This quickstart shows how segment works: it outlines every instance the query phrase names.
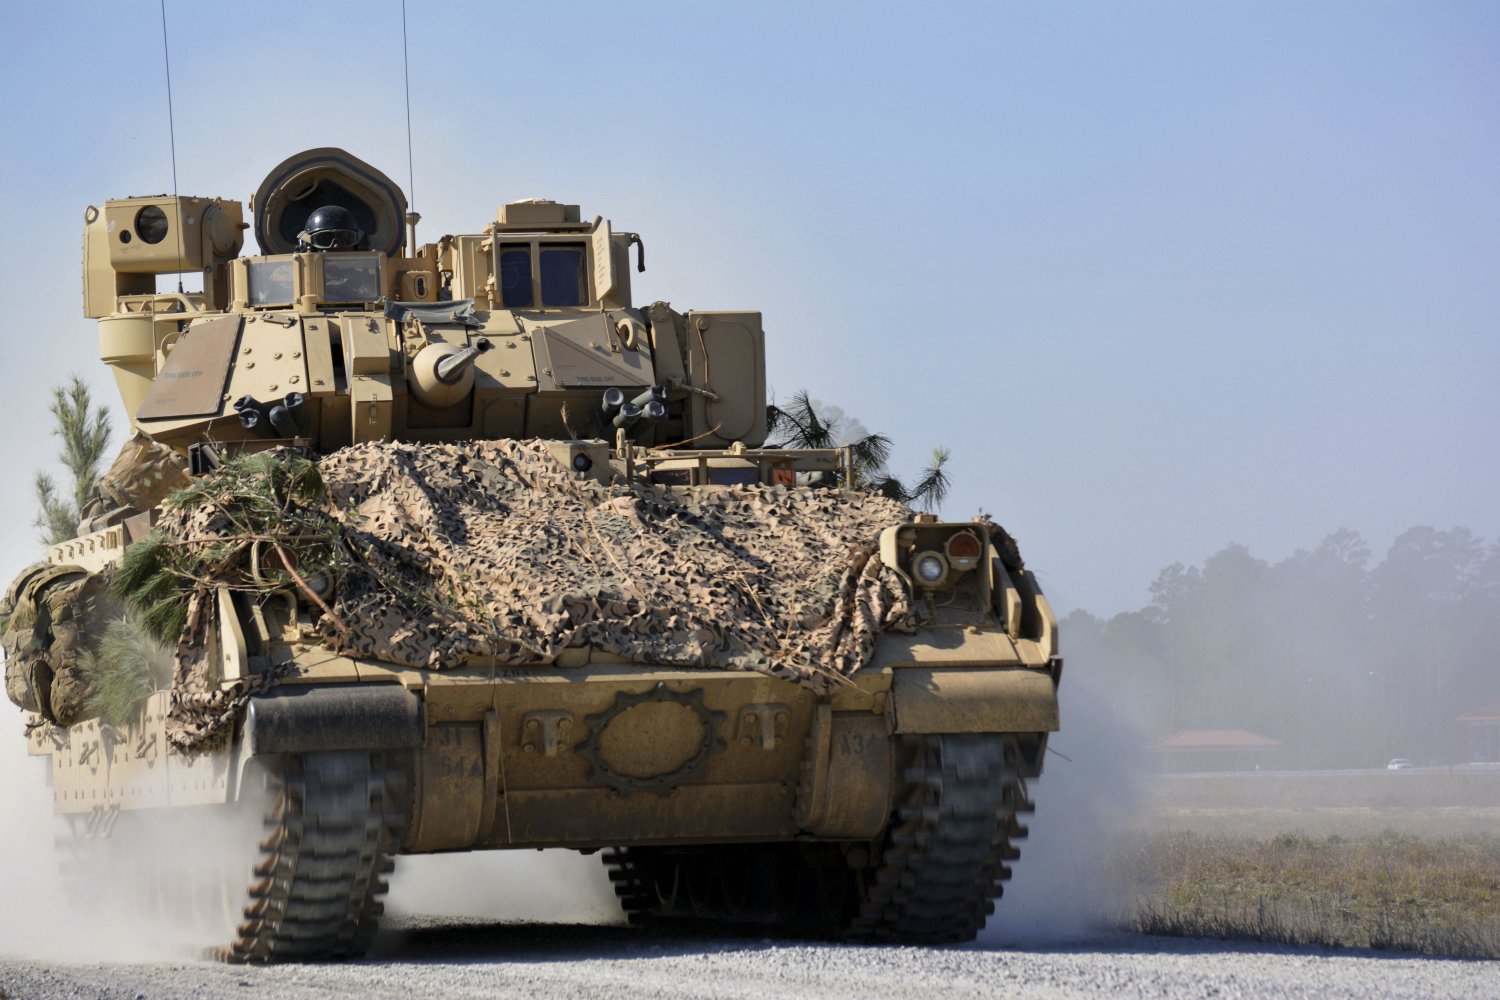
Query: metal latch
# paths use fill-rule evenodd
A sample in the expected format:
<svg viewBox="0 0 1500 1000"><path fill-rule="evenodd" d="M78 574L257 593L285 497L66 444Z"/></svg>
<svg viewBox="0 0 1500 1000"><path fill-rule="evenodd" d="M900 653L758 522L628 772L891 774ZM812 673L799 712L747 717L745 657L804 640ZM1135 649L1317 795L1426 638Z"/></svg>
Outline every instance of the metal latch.
<svg viewBox="0 0 1500 1000"><path fill-rule="evenodd" d="M545 710L528 713L522 718L522 751L529 753L540 753L545 757L554 757L558 754L563 732L571 725L572 719L571 713L565 710Z"/></svg>
<svg viewBox="0 0 1500 1000"><path fill-rule="evenodd" d="M774 750L786 737L789 726L789 711L787 705L780 703L748 704L741 709L737 730L738 740L741 745L759 744L760 749L766 751Z"/></svg>

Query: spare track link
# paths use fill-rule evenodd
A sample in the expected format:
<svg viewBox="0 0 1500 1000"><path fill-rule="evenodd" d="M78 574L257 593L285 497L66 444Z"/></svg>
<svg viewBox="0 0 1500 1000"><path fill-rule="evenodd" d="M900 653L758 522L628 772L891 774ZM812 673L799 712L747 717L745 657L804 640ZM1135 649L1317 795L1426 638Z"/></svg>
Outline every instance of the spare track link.
<svg viewBox="0 0 1500 1000"><path fill-rule="evenodd" d="M382 900L405 818L406 775L387 755L356 750L289 755L269 774L272 795L242 921L231 944L218 952L220 959L235 963L324 960L362 956L368 947L383 909Z"/></svg>
<svg viewBox="0 0 1500 1000"><path fill-rule="evenodd" d="M914 943L946 943L972 940L983 925L1019 852L1014 845L1028 834L1018 817L1031 810L1024 779L1036 775L1015 737L992 734L908 736L902 748L905 764L903 794L885 835L871 845L846 845L874 858L870 867L849 868L846 851L785 851L776 855L782 863L804 866L800 872L788 873L798 885L820 880L826 885L846 878L849 891L811 896L833 908L819 914L800 911L810 903L805 893L773 922L784 932L825 934L857 940ZM692 913L681 908L678 890L684 877L681 860L655 849L614 848L603 856L622 908L634 926L690 917L765 925L766 912ZM735 856L743 866L766 862L770 845L748 844L717 847L724 864ZM853 905L841 909L840 898Z"/></svg>
<svg viewBox="0 0 1500 1000"><path fill-rule="evenodd" d="M919 943L952 943L972 940L987 919L1020 851L1014 845L1029 832L1017 817L1031 810L1024 779L1034 770L1026 765L1015 737L986 734L943 734L912 738L905 772L904 797L880 846L877 867L867 872L860 909L849 928L849 936L861 940Z"/></svg>

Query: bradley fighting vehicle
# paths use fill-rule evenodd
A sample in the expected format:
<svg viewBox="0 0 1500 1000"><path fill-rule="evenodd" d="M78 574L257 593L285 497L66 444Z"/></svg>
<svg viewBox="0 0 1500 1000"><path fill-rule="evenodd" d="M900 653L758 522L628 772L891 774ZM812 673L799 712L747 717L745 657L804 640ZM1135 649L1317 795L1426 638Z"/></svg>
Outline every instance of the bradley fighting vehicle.
<svg viewBox="0 0 1500 1000"><path fill-rule="evenodd" d="M768 447L763 330L758 312L685 312L631 301L631 264L644 268L641 240L569 205L536 199L506 204L480 232L418 245L402 191L381 172L337 148L300 152L274 168L248 204L178 195L117 199L86 211L83 294L136 436L128 447L157 455L156 489L104 498L81 530L10 587L7 689L30 711L29 752L49 758L55 809L72 823L67 846L88 853L148 816L169 830L268 793L249 854L211 877L156 871L157 882L189 887L225 925L217 945L228 960L267 961L360 954L374 930L396 855L518 847L600 851L631 922L718 921L860 940L940 942L972 939L1008 877L1047 737L1058 725L1055 620L1009 536L986 519L949 524L859 491L849 452ZM669 522L687 532L718 497L732 497L741 539L773 539L749 576L734 573L746 621L777 619L777 646L849 630L882 610L874 598L789 611L756 587L773 577L794 499L811 533L846 507L874 518L858 566L878 569L901 628L879 628L836 669L724 669L702 636L741 622L700 623L678 655L650 653L689 608L623 602L640 633L623 645L575 630L564 644L448 653L449 630L429 628L426 660L335 641L340 581L251 543L237 575L202 580L176 650L176 679L156 681L128 720L95 718L62 684L80 653L49 654L93 641L110 579L174 508L166 486L204 484L248 454L371 455L396 447L407 465L438 454L437 478L476 467L461 449L523 442L557 469L549 495L587 486L596 499L624 495L642 534ZM593 528L604 502L569 541L576 561L629 573L631 558ZM526 553L538 566L535 599L491 616L554 607L540 551ZM158 274L201 272L203 292L158 293ZM656 577L692 576L695 547L680 545ZM395 475L354 464L346 490L372 490ZM499 460L457 494L482 504ZM382 543L392 552L425 527L421 515ZM203 726L173 726L204 705L219 712ZM458 523L456 550L467 550L482 533ZM719 580L702 580L705 607L724 596ZM261 253L238 256L251 224Z"/></svg>

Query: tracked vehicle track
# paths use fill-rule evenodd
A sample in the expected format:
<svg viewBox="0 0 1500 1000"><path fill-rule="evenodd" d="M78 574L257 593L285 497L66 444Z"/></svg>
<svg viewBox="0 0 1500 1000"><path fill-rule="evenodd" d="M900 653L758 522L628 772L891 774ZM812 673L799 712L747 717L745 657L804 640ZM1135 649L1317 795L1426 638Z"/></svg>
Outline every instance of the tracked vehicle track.
<svg viewBox="0 0 1500 1000"><path fill-rule="evenodd" d="M681 848L615 848L604 856L618 897L633 924L691 919L775 927L788 933L910 943L971 941L985 922L1019 852L1014 844L1028 834L1018 817L1031 810L1024 780L1035 775L1040 746L1023 747L1019 738L992 734L912 736L904 746L904 788L885 836L874 843L745 844Z"/></svg>
<svg viewBox="0 0 1500 1000"><path fill-rule="evenodd" d="M336 959L361 955L368 947L383 909L382 900L405 818L406 779L404 771L385 755L365 752L324 752L289 756L268 774L274 799L265 819L265 834L249 888L249 902L230 946L218 950L217 957L232 962Z"/></svg>
<svg viewBox="0 0 1500 1000"><path fill-rule="evenodd" d="M218 805L70 816L57 844L65 889L81 912L128 913L153 940L207 951L211 957L234 963L333 959L358 956L367 948L382 910L381 901L406 819L408 764L403 757L357 751L311 753L271 759L252 773L264 780L266 788L247 788L240 801Z"/></svg>
<svg viewBox="0 0 1500 1000"><path fill-rule="evenodd" d="M986 920L1012 871L1007 864L1020 856L1014 842L1024 839L1028 831L1018 818L1032 808L1023 783L1029 770L1017 739L983 734L953 734L915 739L906 772L906 801L899 807L881 849L879 862L866 878L860 912L849 928L850 935L860 939L936 943L972 940Z"/></svg>

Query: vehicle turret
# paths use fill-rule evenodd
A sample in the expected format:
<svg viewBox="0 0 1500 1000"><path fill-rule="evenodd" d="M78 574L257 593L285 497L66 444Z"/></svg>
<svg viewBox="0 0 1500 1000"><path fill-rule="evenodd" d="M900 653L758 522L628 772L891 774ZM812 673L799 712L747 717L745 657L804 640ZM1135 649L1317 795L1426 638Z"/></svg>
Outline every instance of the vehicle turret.
<svg viewBox="0 0 1500 1000"><path fill-rule="evenodd" d="M127 199L90 210L85 269L86 312L101 319L101 356L114 369L127 413L137 431L180 452L211 447L216 456L297 440L325 452L366 439L429 441L509 437L616 438L621 430L632 444L694 448L757 447L766 439L764 341L759 312L678 312L661 302L642 309L631 301L629 249L642 243L634 233L616 233L602 216L586 221L578 205L534 198L506 203L480 232L413 247L415 215L391 178L343 149L317 148L291 156L272 169L248 203L259 253L240 257L244 208L226 199ZM234 400L278 400L290 392L302 398L301 419L272 423L266 403L250 423ZM202 269L203 292L160 293L156 276ZM606 408L610 389L631 401Z"/></svg>

